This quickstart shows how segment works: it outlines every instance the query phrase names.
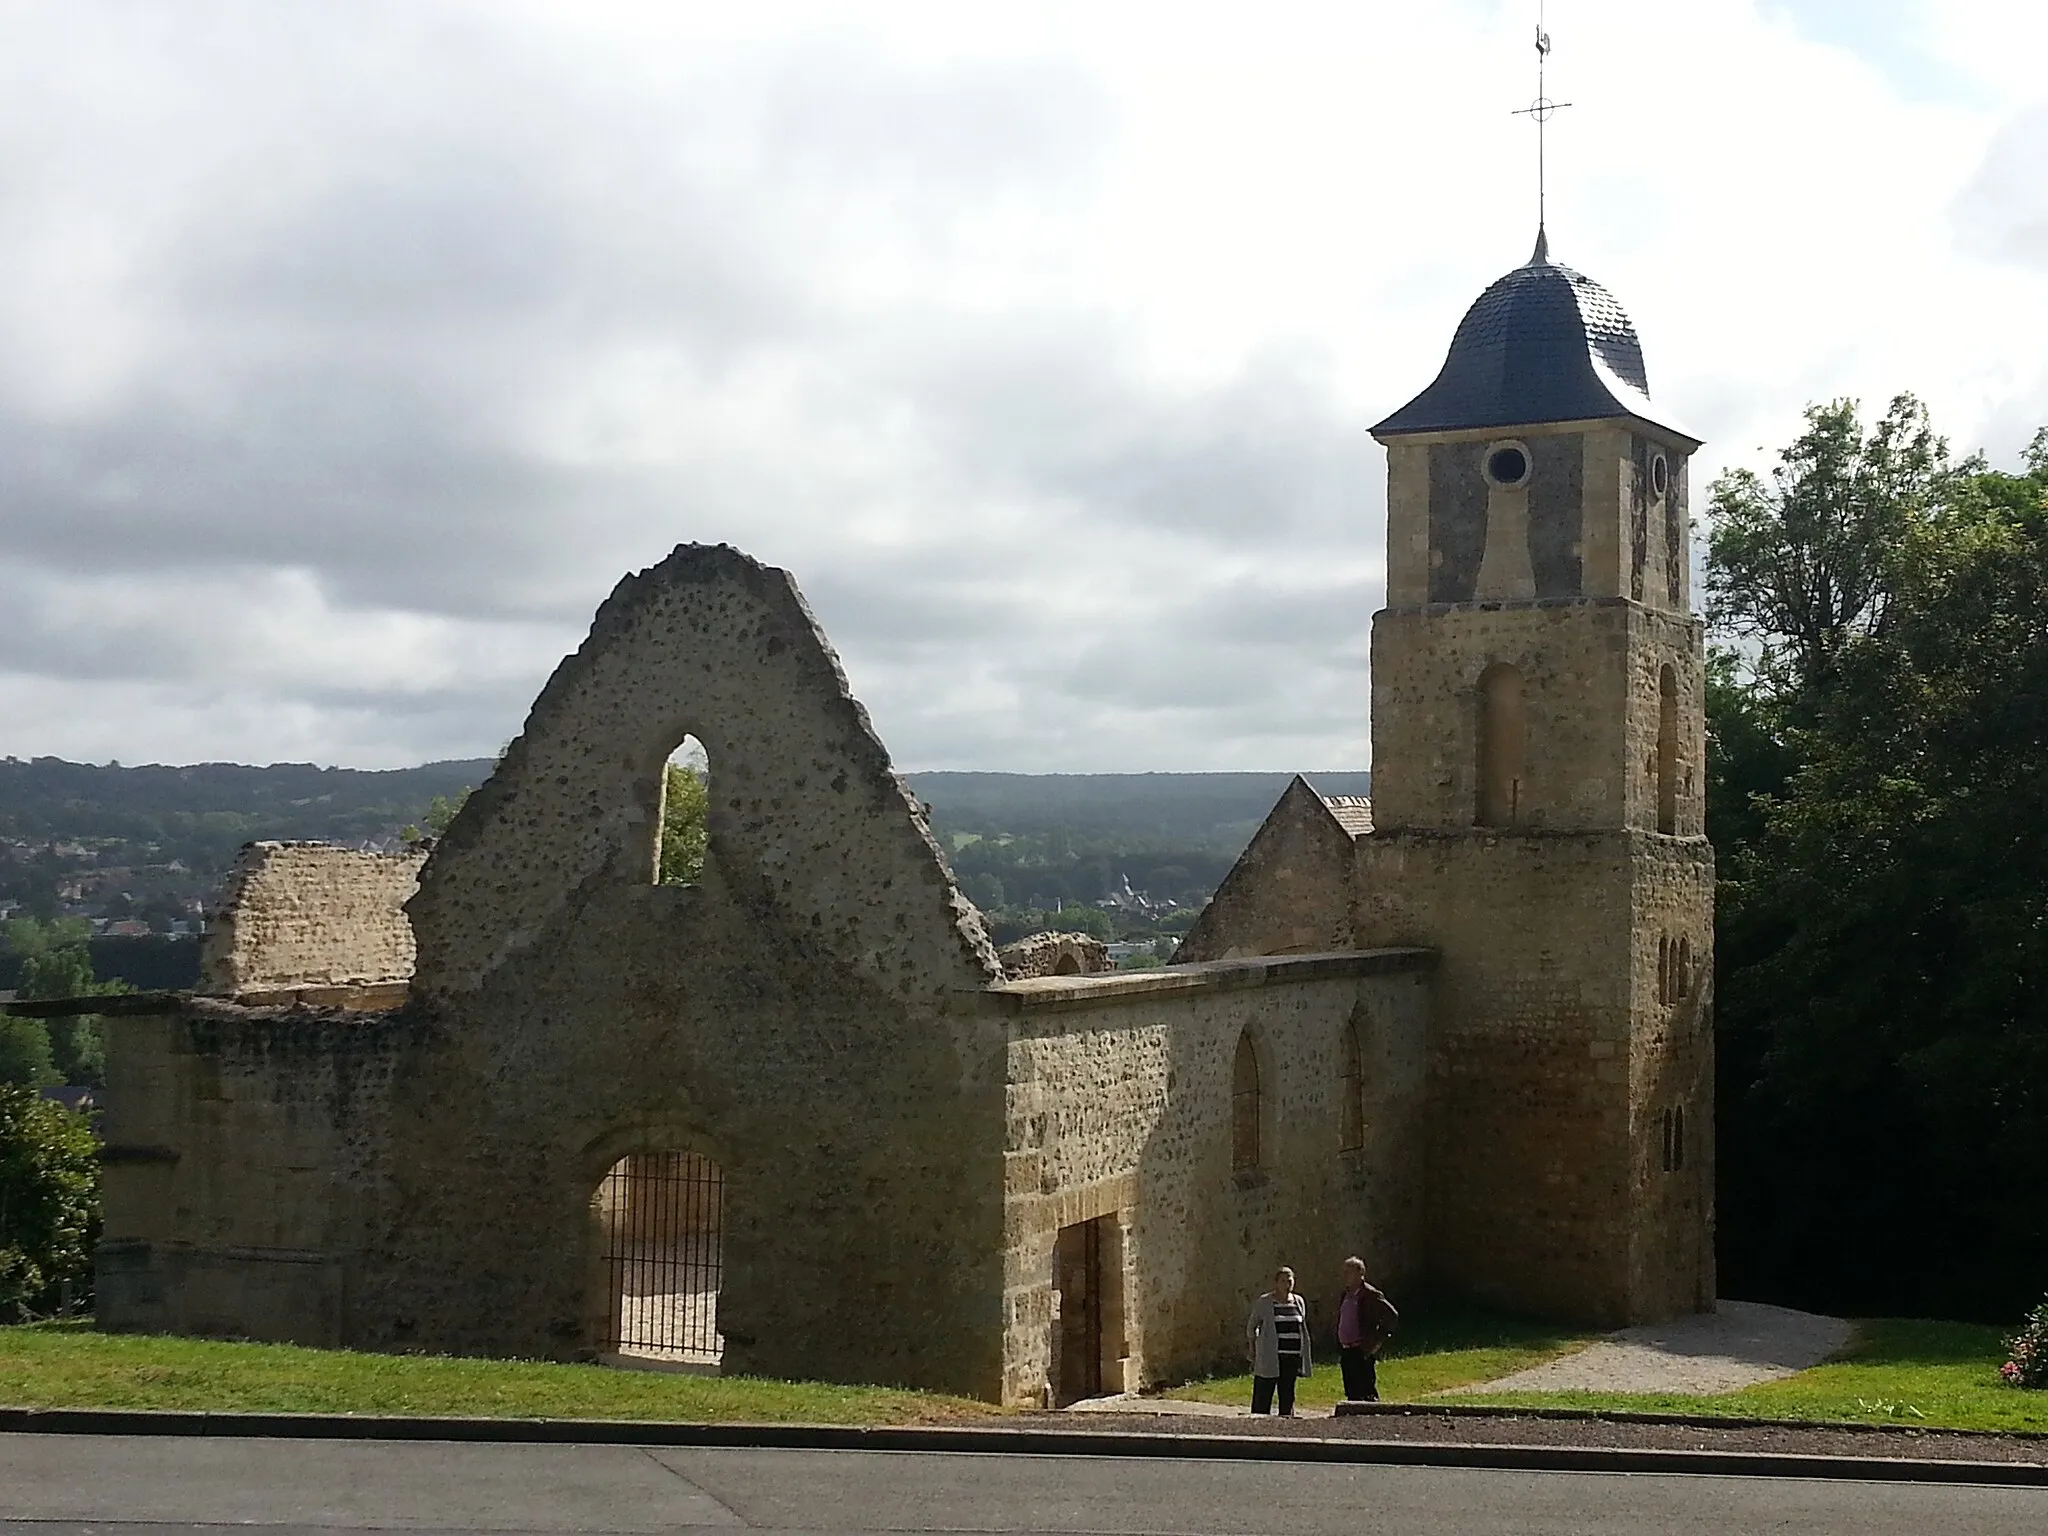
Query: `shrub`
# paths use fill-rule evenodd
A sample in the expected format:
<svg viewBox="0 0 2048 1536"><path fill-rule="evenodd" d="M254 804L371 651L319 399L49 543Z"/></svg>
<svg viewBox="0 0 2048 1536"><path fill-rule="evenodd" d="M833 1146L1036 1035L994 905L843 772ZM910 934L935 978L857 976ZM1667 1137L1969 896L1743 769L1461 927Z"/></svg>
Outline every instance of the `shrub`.
<svg viewBox="0 0 2048 1536"><path fill-rule="evenodd" d="M2019 1332L2007 1341L2011 1359L2000 1368L2002 1377L2013 1386L2032 1389L2048 1389L2048 1299L2027 1314Z"/></svg>
<svg viewBox="0 0 2048 1536"><path fill-rule="evenodd" d="M93 1248L100 1223L97 1146L86 1116L44 1099L27 1086L0 1084L0 1318L11 1319L52 1311L67 1300L77 1302L89 1299Z"/></svg>

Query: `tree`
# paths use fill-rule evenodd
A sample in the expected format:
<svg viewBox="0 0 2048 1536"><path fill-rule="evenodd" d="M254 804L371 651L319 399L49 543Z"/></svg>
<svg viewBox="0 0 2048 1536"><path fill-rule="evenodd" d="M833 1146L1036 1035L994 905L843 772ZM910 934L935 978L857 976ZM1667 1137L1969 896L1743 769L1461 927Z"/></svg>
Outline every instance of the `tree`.
<svg viewBox="0 0 2048 1536"><path fill-rule="evenodd" d="M1711 486L1707 615L1717 629L1758 646L1764 669L1794 691L1820 683L1840 646L1857 634L1882 632L1898 578L1897 557L1902 545L1934 507L1950 476L1945 441L1933 435L1923 405L1902 393L1867 435L1852 400L1806 409L1807 431L1782 453L1768 483L1747 468L1727 472Z"/></svg>
<svg viewBox="0 0 2048 1536"><path fill-rule="evenodd" d="M90 927L81 919L62 919L46 922L23 918L7 924L7 945L22 963L17 995L24 1000L43 1000L117 994L131 990L121 981L96 981L90 951ZM105 1069L103 1030L98 1015L84 1014L51 1019L44 1027L50 1064L59 1082L103 1086Z"/></svg>
<svg viewBox="0 0 2048 1536"><path fill-rule="evenodd" d="M664 884L693 884L702 878L708 843L708 782L699 772L671 763L666 766L664 788L658 882Z"/></svg>
<svg viewBox="0 0 2048 1536"><path fill-rule="evenodd" d="M61 1081L52 1056L50 1033L42 1020L0 1012L0 1085L14 1085L34 1088L55 1084Z"/></svg>
<svg viewBox="0 0 2048 1536"><path fill-rule="evenodd" d="M56 1309L66 1300L83 1301L89 1293L93 1247L99 1228L98 1147L85 1117L39 1097L32 1088L0 1083L0 1314L22 1318Z"/></svg>
<svg viewBox="0 0 2048 1536"><path fill-rule="evenodd" d="M1791 664L1745 681L1726 663L1711 684L1710 830L1724 853L1716 984L1720 1034L1722 1260L1732 1289L1829 1309L2010 1316L2038 1291L2048 1255L2048 1015L2038 996L2048 965L2048 453L2034 453L2026 475L1995 475L1974 462L1942 474L1925 503L1866 510L1883 591L1830 635L1759 634ZM1900 1232L1912 1232L1913 1263L1899 1263ZM1800 551L1787 545L1780 558L1806 571Z"/></svg>

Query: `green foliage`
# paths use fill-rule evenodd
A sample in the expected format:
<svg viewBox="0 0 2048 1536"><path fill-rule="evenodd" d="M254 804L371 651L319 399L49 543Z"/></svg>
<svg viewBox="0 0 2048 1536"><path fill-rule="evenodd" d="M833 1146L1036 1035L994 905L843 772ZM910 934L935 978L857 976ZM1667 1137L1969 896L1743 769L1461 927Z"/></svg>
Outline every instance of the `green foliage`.
<svg viewBox="0 0 2048 1536"><path fill-rule="evenodd" d="M93 1248L99 1222L97 1146L86 1119L20 1085L0 1084L0 1315L48 1312L67 1298L81 1300L89 1293Z"/></svg>
<svg viewBox="0 0 2048 1536"><path fill-rule="evenodd" d="M39 1087L62 1082L52 1054L50 1033L42 1020L0 1013L0 1084Z"/></svg>
<svg viewBox="0 0 2048 1536"><path fill-rule="evenodd" d="M2048 1299L2028 1313L2019 1332L2007 1340L2008 1361L2001 1369L2001 1377L2012 1386L2033 1390L2048 1390Z"/></svg>
<svg viewBox="0 0 2048 1536"><path fill-rule="evenodd" d="M694 770L671 763L666 767L663 802L658 881L663 884L694 884L702 878L708 843L708 784L705 776Z"/></svg>
<svg viewBox="0 0 2048 1536"><path fill-rule="evenodd" d="M1901 394L1866 435L1853 400L1807 408L1808 430L1783 452L1769 482L1741 468L1721 476L1711 487L1707 617L1722 631L1759 645L1764 664L1798 688L1816 684L1842 646L1858 634L1882 633L1901 574L1900 556L1904 542L1934 506L1949 475L1945 443L1932 434L1923 405Z"/></svg>
<svg viewBox="0 0 2048 1536"><path fill-rule="evenodd" d="M90 926L81 920L65 919L42 922L32 918L11 921L4 930L7 948L20 964L16 992L25 1001L117 994L131 990L125 982L96 980L90 949ZM7 1030L14 1044L0 1044L0 1081L39 1083L51 1081L100 1087L104 1083L105 1063L102 1022L97 1015L74 1015L47 1020L12 1020L44 1034L43 1062L36 1064L38 1054L21 1029Z"/></svg>
<svg viewBox="0 0 2048 1536"><path fill-rule="evenodd" d="M1710 554L1725 621L1729 592L1817 594L1811 604L1750 602L1740 613L1759 665L1720 660L1710 681L1709 827L1722 863L1718 967L1722 1261L1735 1291L1829 1309L2011 1316L2048 1264L2048 1013L2038 1001L2048 950L2048 465L2016 477L1971 464L1947 470L1917 408L1904 402L1867 441L1844 406L1818 413L1778 479L1786 506L1778 543L1717 535ZM1898 1262L1901 1225L1913 1232L1913 1263ZM1851 560L1841 549L1852 536L1874 542ZM1716 485L1716 512L1744 499Z"/></svg>
<svg viewBox="0 0 2048 1536"><path fill-rule="evenodd" d="M2006 1390L1997 1365L2002 1353L1998 1330L1991 1326L1909 1319L1877 1319L1857 1323L1857 1339L1841 1357L1793 1375L1729 1393L1706 1396L1572 1392L1461 1395L1461 1401L1501 1405L1675 1413L1698 1417L1755 1417L1796 1422L1853 1422L1992 1432L2048 1433L2048 1401Z"/></svg>

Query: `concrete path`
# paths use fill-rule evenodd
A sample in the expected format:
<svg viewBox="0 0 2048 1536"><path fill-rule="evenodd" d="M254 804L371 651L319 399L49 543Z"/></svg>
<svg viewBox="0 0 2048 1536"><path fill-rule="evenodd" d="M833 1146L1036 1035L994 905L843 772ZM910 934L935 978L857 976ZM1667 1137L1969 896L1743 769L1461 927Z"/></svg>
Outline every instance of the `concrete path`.
<svg viewBox="0 0 2048 1536"><path fill-rule="evenodd" d="M352 1533L736 1533L1015 1533L1019 1536L1243 1536L1266 1532L1297 1536L1529 1536L1798 1532L1815 1536L2021 1536L2048 1530L2048 1488L1371 1465L1023 1455L276 1440L0 1435L0 1534L20 1536L216 1536L225 1524L276 1536Z"/></svg>
<svg viewBox="0 0 2048 1536"><path fill-rule="evenodd" d="M1249 1404L1222 1404L1134 1394L1119 1395L1077 1401L1062 1411L1073 1413L1104 1413L1126 1415L1136 1414L1162 1416L1249 1417Z"/></svg>
<svg viewBox="0 0 2048 1536"><path fill-rule="evenodd" d="M1793 1374L1823 1362L1848 1346L1854 1328L1844 1320L1763 1304L1722 1300L1714 1312L1615 1332L1574 1355L1488 1382L1457 1388L1440 1396L1466 1393L1578 1391L1717 1395Z"/></svg>

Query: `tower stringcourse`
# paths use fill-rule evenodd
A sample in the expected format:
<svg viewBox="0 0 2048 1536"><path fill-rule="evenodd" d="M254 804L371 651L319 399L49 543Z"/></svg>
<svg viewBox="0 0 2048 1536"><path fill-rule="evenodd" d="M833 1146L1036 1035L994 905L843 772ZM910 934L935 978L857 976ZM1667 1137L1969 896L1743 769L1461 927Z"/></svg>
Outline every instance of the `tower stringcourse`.
<svg viewBox="0 0 2048 1536"><path fill-rule="evenodd" d="M1600 283L1552 260L1542 212L1542 127L1559 108L1541 83L1551 41L1538 23L1538 98L1522 111L1539 126L1539 222L1532 256L1485 289L1460 321L1436 379L1371 429L1388 451L1387 607L1374 618L1371 666L1374 836L1362 840L1361 899L1362 939L1435 943L1445 954L1439 1048L1435 1054L1432 1189L1458 1192L1433 1215L1432 1267L1466 1292L1557 1315L1639 1321L1712 1306L1712 853L1704 834L1704 644L1690 591L1688 461L1701 442L1652 398L1640 338L1622 306Z"/></svg>

